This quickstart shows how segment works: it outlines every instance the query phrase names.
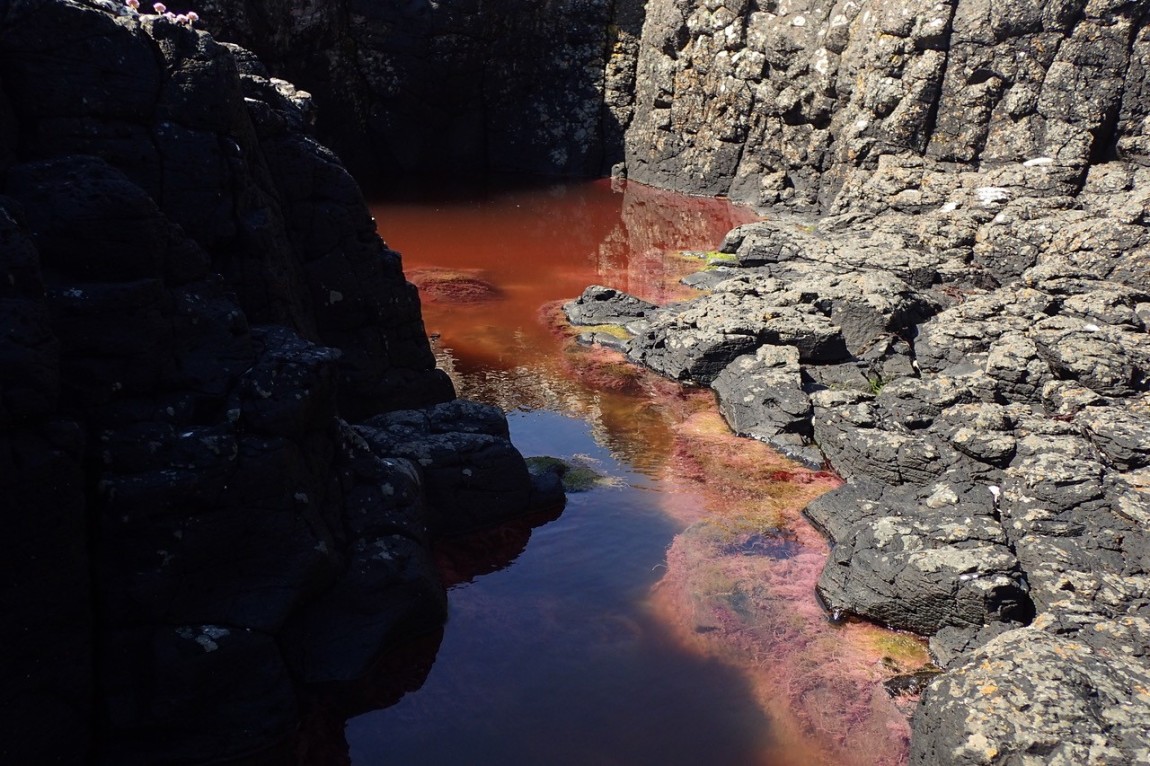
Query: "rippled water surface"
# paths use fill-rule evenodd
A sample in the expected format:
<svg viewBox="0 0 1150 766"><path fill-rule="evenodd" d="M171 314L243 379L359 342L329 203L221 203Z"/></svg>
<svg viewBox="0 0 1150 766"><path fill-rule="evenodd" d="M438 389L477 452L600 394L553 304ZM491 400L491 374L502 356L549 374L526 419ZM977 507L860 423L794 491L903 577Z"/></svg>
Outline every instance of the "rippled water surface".
<svg viewBox="0 0 1150 766"><path fill-rule="evenodd" d="M560 517L516 538L511 553L493 550L489 574L462 577L449 591L450 619L427 677L395 705L350 719L345 729L354 765L699 764L746 766L823 763L895 763L901 756L901 719L819 701L869 688L826 678L827 660L809 652L800 656L811 668L796 670L799 653L821 646L828 628L809 591L826 551L816 534L796 526L797 508L832 484L834 478L796 468L762 447L730 436L717 418L709 392L685 390L628 366L617 356L576 346L557 320L556 302L577 296L588 283L609 284L661 303L685 295L677 278L704 265L679 252L713 250L729 229L755 216L724 201L688 198L633 185L621 191L604 181L466 191L373 206L382 237L403 254L406 272L423 290L425 321L442 366L450 371L462 396L488 401L509 411L513 439L524 454L558 456L591 468L603 478L588 492L573 493ZM882 745L871 758L842 756L859 733ZM790 711L789 695L813 699L826 720ZM832 719L840 707L863 722L850 731Z"/></svg>

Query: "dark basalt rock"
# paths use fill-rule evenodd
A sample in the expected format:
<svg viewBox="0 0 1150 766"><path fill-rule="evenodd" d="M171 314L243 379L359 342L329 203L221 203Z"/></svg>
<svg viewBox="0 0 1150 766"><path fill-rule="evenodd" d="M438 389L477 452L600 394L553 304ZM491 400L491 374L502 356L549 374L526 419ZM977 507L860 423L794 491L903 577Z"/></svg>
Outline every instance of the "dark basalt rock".
<svg viewBox="0 0 1150 766"><path fill-rule="evenodd" d="M822 457L818 450L812 447L810 421L812 411L809 397L803 389L798 349L786 346L761 346L754 355L738 357L717 376L711 385L717 394L720 411L734 432L764 441L785 454L808 464L821 465Z"/></svg>
<svg viewBox="0 0 1150 766"><path fill-rule="evenodd" d="M0 504L10 537L0 570L5 616L0 762L173 763L258 756L282 746L297 730L304 684L360 680L390 643L408 632L434 630L445 617L445 596L430 554L431 532L498 522L531 509L537 484L552 505L563 502L561 489L532 481L499 412L452 401L452 384L434 365L414 287L405 281L397 255L380 241L357 186L335 157L309 135L310 97L284 82L270 79L249 53L218 43L199 29L102 0L20 0L0 5ZM342 419L423 408L431 464L421 466L404 436L378 450Z"/></svg>
<svg viewBox="0 0 1150 766"><path fill-rule="evenodd" d="M1036 753L1042 763L1076 763L1079 744L1030 746L1032 737L1014 725L1013 696L989 698L963 678L986 647L1003 647L1006 663L1016 661L1007 638L1032 623L1063 640L1100 646L1080 686L1066 691L1067 701L1088 697L1090 684L1111 684L1112 674L1146 673L1145 657L1136 650L1147 602L1150 507L1146 497L1149 344L1146 333L1145 273L1127 283L1113 281L1121 247L1145 247L1142 231L1091 240L1115 209L1140 222L1150 175L1134 169L1119 191L1084 191L1075 201L1031 203L1041 191L1023 166L1013 177L1005 170L990 171L1013 186L974 188L997 212L990 216L956 201L949 221L961 216L978 239L937 228L928 211L909 216L875 187L867 216L825 219L816 226L785 220L739 227L722 246L755 266L726 266L720 279L693 280L711 294L650 312L627 350L630 357L674 378L709 384L733 429L786 448L807 435L848 483L808 506L807 514L835 543L817 589L832 615L854 615L928 636L936 662L949 670L922 700L913 749L920 763L992 763L1000 753ZM998 219L1046 223L1031 230L1030 266L1000 288L967 265L971 254L997 236ZM769 332L783 316L804 318L808 339L827 327L842 344L829 360ZM1114 749L1115 763L1142 759L1141 741L1123 739ZM878 169L893 190L914 162L889 162ZM1135 706L1134 721L1148 705L1122 688L1113 697ZM1062 225L1078 227L1078 240L1050 235ZM934 250L933 237L950 238L948 250ZM900 232L917 227L917 244ZM1065 715L1087 715L1070 704Z"/></svg>
<svg viewBox="0 0 1150 766"><path fill-rule="evenodd" d="M655 305L614 289L593 285L586 288L580 297L564 305L563 310L571 324L588 326L613 324L626 325L637 319L643 319L656 309Z"/></svg>
<svg viewBox="0 0 1150 766"><path fill-rule="evenodd" d="M399 173L478 173L493 171L582 176L604 174L623 158L623 133L633 112L635 65L643 19L641 0L583 0L551 6L544 14L533 2L508 0L496 6L471 0L426 4L355 2L317 5L304 11L260 0L203 0L197 8L217 36L249 47L267 61L274 72L317 94L321 107L316 125L321 135L355 169L367 177L393 177Z"/></svg>
<svg viewBox="0 0 1150 766"><path fill-rule="evenodd" d="M994 517L993 497L987 488L940 483L923 489L903 488L881 491L878 498L868 502L866 513L845 527L838 521L834 550L818 584L818 591L825 604L834 611L859 614L886 625L929 635L947 627L976 628L993 621L1024 624L1034 615L1018 560L1009 548L1007 536ZM819 513L839 516L850 513L850 491L836 497L822 500Z"/></svg>
<svg viewBox="0 0 1150 766"><path fill-rule="evenodd" d="M200 8L240 39L267 45L279 71L308 70L332 100L320 115L364 166L513 167L581 174L625 160L631 179L780 206L770 221L739 227L721 246L736 262L692 281L712 295L655 310L612 294L612 314L571 317L629 326L629 357L676 379L715 386L736 429L778 438L808 433L849 483L808 510L838 543L821 590L835 608L931 633L938 661L952 669L928 689L915 721L913 763L1146 761L1146 649L1150 510L1145 447L1150 389L1147 72L1150 52L1146 9L1139 3L874 3L838 7L801 0L778 8L678 0L574 3L551 14L524 14L516 2L482 14L470 0L398 7L332 3L308 10L249 0ZM365 558L382 539L409 550L428 524L469 526L494 508L473 489L509 485L522 469L485 414L453 413L470 427L437 426L434 406L452 397L424 342L414 290L403 282L397 256L378 242L351 179L304 131L312 116L307 95L267 76L251 57L183 26L97 11L109 3L21 0L0 11L0 164L5 169L1 223L0 443L11 466L0 486L30 539L119 539L126 571L16 556L6 560L34 577L36 598L77 606L113 581L131 586L108 599L160 604L211 503L239 518L278 513L272 534L295 583L260 611L245 597L234 610L263 625L292 625L291 661L323 678L352 675L398 620L404 599L349 644L318 628L336 617L306 612L331 587L350 603L423 588L425 569L415 557L389 563ZM27 708L84 732L89 696L81 690ZM413 502L380 499L432 475L444 481L431 517ZM284 730L291 706L282 699L243 747L259 747ZM91 665L90 617L74 609L76 673ZM407 411L356 434L329 415L362 419L383 410ZM146 609L115 629L153 631L160 619ZM476 499L477 516L442 513L455 496ZM48 469L69 478L48 491L36 483ZM141 677L152 659L132 657L124 677ZM276 663L251 663L278 690ZM225 523L241 562L253 553ZM384 454L410 437L410 460ZM37 667L47 687L63 687L54 670ZM19 708L7 720L36 731ZM179 497L156 494L167 479Z"/></svg>
<svg viewBox="0 0 1150 766"><path fill-rule="evenodd" d="M1140 697L1150 679L1145 667L1145 637L1150 634L1144 619L1131 618L1095 626L1098 632L1141 647L1133 656L1101 650L1079 636L1069 637L1035 627L1012 630L992 640L970 655L966 662L937 679L926 692L913 720L911 763L920 766L947 763L968 765L1001 763L1005 759L1026 759L1041 763L1065 764L1097 762L1140 763L1150 754L1150 709Z"/></svg>
<svg viewBox="0 0 1150 766"><path fill-rule="evenodd" d="M437 534L451 536L473 531L505 519L541 509L538 499L533 497L531 480L525 460L507 439L507 423L497 408L473 402L454 401L425 410L396 411L368 419L356 430L376 454L400 457L412 461L425 477L431 529Z"/></svg>

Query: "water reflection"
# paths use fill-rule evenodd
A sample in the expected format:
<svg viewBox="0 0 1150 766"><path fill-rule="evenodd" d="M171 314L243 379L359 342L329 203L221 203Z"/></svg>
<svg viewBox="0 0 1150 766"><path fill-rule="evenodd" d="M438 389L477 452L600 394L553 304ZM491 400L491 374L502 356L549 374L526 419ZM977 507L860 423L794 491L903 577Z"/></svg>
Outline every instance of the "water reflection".
<svg viewBox="0 0 1150 766"><path fill-rule="evenodd" d="M402 253L412 281L424 280L424 316L440 362L463 395L496 404L511 413L512 438L524 453L592 459L618 482L571 497L561 519L530 531L530 546L513 534L494 542L504 569L448 562L451 618L434 667L418 693L405 695L393 708L349 720L347 732L354 764L728 764L733 766L897 763L906 756L906 721L886 698L873 695L885 664L921 662L921 646L860 626L830 627L813 599L813 585L826 554L824 541L799 519L799 508L835 482L834 477L796 467L764 446L732 437L716 412L710 390L687 389L637 369L613 353L577 346L557 318L558 305L592 283L610 284L660 304L688 292L677 281L693 268L676 251L712 249L728 230L753 216L720 200L686 198L634 185L614 194L607 182L490 190L420 205L392 202L375 209L382 235Z"/></svg>

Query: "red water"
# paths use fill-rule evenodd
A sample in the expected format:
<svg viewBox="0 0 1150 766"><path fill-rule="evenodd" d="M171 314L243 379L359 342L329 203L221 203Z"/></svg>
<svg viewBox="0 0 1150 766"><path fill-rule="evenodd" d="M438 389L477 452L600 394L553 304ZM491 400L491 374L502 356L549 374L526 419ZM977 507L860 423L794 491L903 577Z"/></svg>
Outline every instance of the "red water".
<svg viewBox="0 0 1150 766"><path fill-rule="evenodd" d="M478 196L431 203L392 203L373 207L380 231L389 245L403 253L405 270L418 285L436 277L466 276L498 286L502 296L473 307L425 295L424 315L427 329L469 365L502 368L528 365L555 355L560 342L538 318L541 306L551 301L575 298L589 284L606 283L661 304L672 294L685 295L677 280L686 270L680 264L668 262L666 254L686 249L714 250L731 227L756 219L752 211L716 199L688 197L637 185L613 193L610 180L488 190Z"/></svg>
<svg viewBox="0 0 1150 766"><path fill-rule="evenodd" d="M718 418L710 391L686 390L628 365L620 356L576 346L558 318L557 302L577 296L587 284L607 284L659 303L689 294L677 279L704 264L683 259L680 250L712 251L731 227L754 219L753 213L719 200L689 198L635 185L616 190L604 181L490 189L374 205L380 233L404 258L405 272L423 289L425 321L441 362L463 395L497 404L508 410L513 439L524 453L565 457L596 468L606 479L591 491L571 495L562 517L532 531L517 530L510 555L495 555L501 568L450 588L450 618L433 665L421 686L390 707L351 719L346 728L352 763L491 766L625 764L752 766L899 763L905 754L906 722L890 702L874 695L881 664L915 663L919 645L864 626L832 627L819 610L812 591L826 546L799 518L800 507L835 483L833 477L798 468L759 444L733 437Z"/></svg>

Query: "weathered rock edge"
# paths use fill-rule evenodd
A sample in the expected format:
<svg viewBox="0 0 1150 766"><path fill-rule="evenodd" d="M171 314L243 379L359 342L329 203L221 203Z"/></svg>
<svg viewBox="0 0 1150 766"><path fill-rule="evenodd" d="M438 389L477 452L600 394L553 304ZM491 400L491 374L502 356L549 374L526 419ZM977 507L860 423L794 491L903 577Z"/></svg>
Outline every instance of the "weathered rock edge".
<svg viewBox="0 0 1150 766"><path fill-rule="evenodd" d="M187 763L242 757L279 745L295 736L303 686L359 680L396 634L440 626L446 599L428 549L430 538L477 529L563 498L555 477L534 481L509 439L504 415L490 407L458 400L427 345L416 289L404 279L398 255L381 243L358 188L336 158L309 135L310 96L268 75L251 55L184 24L101 0L5 0L0 3L0 501L6 541L0 558L0 646L0 761L7 763Z"/></svg>
<svg viewBox="0 0 1150 766"><path fill-rule="evenodd" d="M629 332L629 341L611 341L632 359L677 380L711 386L731 427L812 465L828 461L848 482L810 505L806 514L835 544L817 588L828 609L930 636L931 652L947 672L926 691L913 720L912 763L918 765L1024 763L1144 763L1150 754L1148 676L1150 669L1150 244L1150 169L1120 161L1093 165L1079 195L1051 195L1051 181L1073 171L1056 163L1003 165L986 171L929 170L937 207L911 212L899 209L900 191L924 179L922 161L885 158L866 186L866 213L811 219L779 217L737 228L720 247L732 257L684 280L706 292L686 302L653 308L608 287L594 286L565 307L572 324L616 324Z"/></svg>

